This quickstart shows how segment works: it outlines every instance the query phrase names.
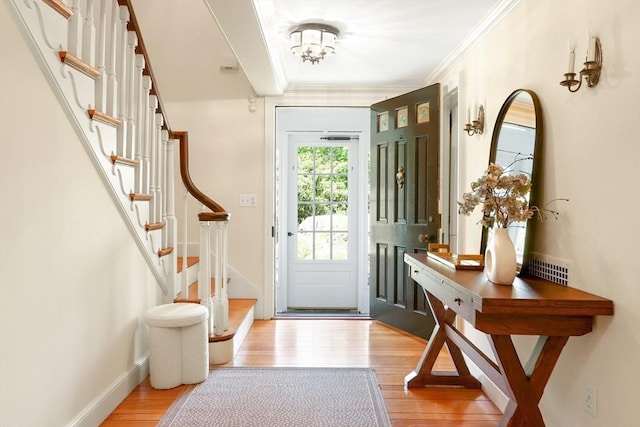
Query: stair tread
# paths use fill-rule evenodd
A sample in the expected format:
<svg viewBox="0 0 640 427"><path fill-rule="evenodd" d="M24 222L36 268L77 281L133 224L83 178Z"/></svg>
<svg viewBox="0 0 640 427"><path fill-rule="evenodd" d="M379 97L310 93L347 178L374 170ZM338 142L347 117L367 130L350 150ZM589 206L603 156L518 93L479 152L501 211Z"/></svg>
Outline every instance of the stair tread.
<svg viewBox="0 0 640 427"><path fill-rule="evenodd" d="M44 0L44 2L52 8L66 19L69 19L74 14L72 9L61 0Z"/></svg>
<svg viewBox="0 0 640 427"><path fill-rule="evenodd" d="M58 54L62 62L66 64L89 77L95 80L100 76L100 72L95 68L86 63L79 58L73 55L66 51L59 51Z"/></svg>
<svg viewBox="0 0 640 427"><path fill-rule="evenodd" d="M166 256L167 255L173 252L174 247L166 247L168 248L163 248L158 251L157 255L160 257Z"/></svg>

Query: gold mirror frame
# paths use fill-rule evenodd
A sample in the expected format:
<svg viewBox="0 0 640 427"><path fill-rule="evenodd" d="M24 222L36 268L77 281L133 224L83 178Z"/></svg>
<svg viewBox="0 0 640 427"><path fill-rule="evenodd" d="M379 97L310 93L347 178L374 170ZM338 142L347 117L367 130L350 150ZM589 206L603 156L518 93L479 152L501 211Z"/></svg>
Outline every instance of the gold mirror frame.
<svg viewBox="0 0 640 427"><path fill-rule="evenodd" d="M526 89L517 89L507 97L498 114L492 137L489 162L501 164L504 168L514 161L524 168L523 173L530 173L532 184L529 201L529 205L536 205L537 195L539 191L539 180L543 131L542 113L539 99L533 91ZM510 231L515 246L518 259L518 273L522 274L527 272L530 246L535 227L535 219L526 222ZM480 253L484 253L489 239L489 230L483 227ZM518 140L519 136L509 136L519 130L523 133L522 140ZM526 146L533 143L533 147ZM525 160L530 156L531 160ZM526 168L530 167L530 171Z"/></svg>

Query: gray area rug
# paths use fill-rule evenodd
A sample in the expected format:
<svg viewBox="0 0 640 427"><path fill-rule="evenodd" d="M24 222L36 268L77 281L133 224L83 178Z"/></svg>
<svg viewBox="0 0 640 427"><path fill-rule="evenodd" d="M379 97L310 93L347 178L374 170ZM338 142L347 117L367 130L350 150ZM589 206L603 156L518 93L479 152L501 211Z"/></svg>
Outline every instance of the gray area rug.
<svg viewBox="0 0 640 427"><path fill-rule="evenodd" d="M204 382L188 388L172 405L159 423L158 427L199 426L258 427L384 427L391 426L374 370L363 368L256 368L230 367L212 369Z"/></svg>

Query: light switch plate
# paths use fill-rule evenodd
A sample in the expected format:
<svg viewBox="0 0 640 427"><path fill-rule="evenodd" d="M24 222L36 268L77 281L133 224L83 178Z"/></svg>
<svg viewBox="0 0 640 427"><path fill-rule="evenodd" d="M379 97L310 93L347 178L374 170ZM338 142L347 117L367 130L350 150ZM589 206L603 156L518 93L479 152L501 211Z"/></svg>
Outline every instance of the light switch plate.
<svg viewBox="0 0 640 427"><path fill-rule="evenodd" d="M240 206L243 207L255 207L256 205L256 194L240 194Z"/></svg>

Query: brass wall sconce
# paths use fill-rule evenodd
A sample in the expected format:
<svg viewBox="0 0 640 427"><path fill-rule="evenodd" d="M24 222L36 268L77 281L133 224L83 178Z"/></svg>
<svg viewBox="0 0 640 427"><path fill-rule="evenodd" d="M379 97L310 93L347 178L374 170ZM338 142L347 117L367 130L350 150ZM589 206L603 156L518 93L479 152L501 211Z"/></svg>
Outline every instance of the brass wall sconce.
<svg viewBox="0 0 640 427"><path fill-rule="evenodd" d="M586 81L589 88L593 87L597 85L601 73L602 65L602 50L600 41L598 37L592 36L589 39L589 43L586 60L584 63L584 67L579 73L578 80L574 71L575 51L574 47L569 47L569 72L564 74L565 78L559 85L566 86L570 92L576 92L581 88L583 77Z"/></svg>
<svg viewBox="0 0 640 427"><path fill-rule="evenodd" d="M477 113L477 117L475 120L471 120L471 111L469 108L467 111L467 117L466 124L464 128L468 135L472 136L476 134L482 134L484 129L484 109L483 105L479 105Z"/></svg>

